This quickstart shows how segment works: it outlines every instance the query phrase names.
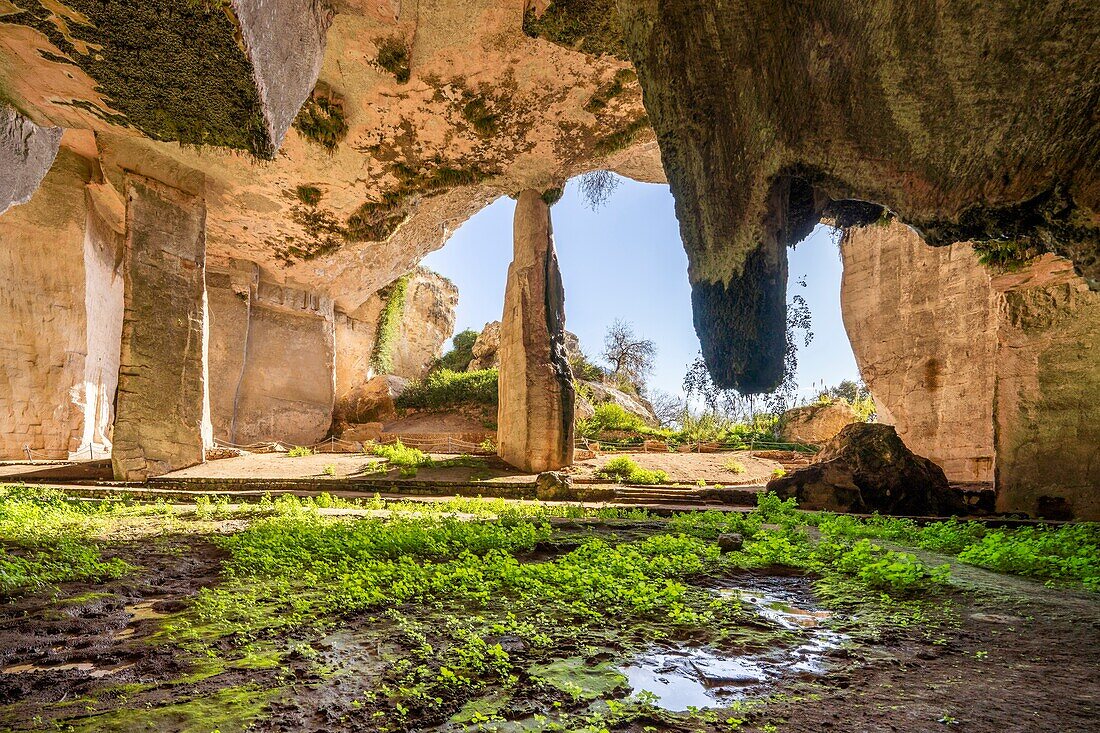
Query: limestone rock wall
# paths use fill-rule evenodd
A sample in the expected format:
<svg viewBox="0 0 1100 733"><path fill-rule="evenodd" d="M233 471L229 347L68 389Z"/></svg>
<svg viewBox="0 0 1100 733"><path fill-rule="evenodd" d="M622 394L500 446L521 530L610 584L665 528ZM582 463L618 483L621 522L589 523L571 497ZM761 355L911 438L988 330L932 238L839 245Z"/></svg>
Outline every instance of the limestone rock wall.
<svg viewBox="0 0 1100 733"><path fill-rule="evenodd" d="M894 424L908 447L940 464L953 481L995 481L999 510L1051 517L1100 518L1100 327L1100 293L1092 291L1067 260L1047 254L1019 270L1000 274L981 264L968 242L932 249L907 227L895 224L848 229L843 242L842 310L859 368L879 407L879 420Z"/></svg>
<svg viewBox="0 0 1100 733"><path fill-rule="evenodd" d="M21 115L13 108L0 101L0 215L12 206L24 203L37 191L40 183L49 170L58 152L63 130L55 127L40 127Z"/></svg>
<svg viewBox="0 0 1100 733"><path fill-rule="evenodd" d="M206 373L207 349L207 315L205 299L205 205L202 199L141 176L128 176L126 189L127 233L123 263L125 299L112 459L116 479L134 481L203 462L205 448L212 444Z"/></svg>
<svg viewBox="0 0 1100 733"><path fill-rule="evenodd" d="M419 267L410 275L406 296L405 307L398 336L394 344L393 359L393 374L408 379L414 379L423 376L429 366L441 354L443 346L454 334L455 314L459 296L457 287L448 279L425 268Z"/></svg>
<svg viewBox="0 0 1100 733"><path fill-rule="evenodd" d="M25 458L24 446L29 446L36 458L64 458L79 446L83 433L83 411L80 404L83 394L88 338L85 309L86 273L84 259L87 217L85 186L92 173L88 161L64 149L48 175L42 180L41 196L4 214L0 246L0 268L5 283L0 290L0 389L0 458Z"/></svg>
<svg viewBox="0 0 1100 733"><path fill-rule="evenodd" d="M990 271L980 266L970 244L963 243L933 249L903 224L849 229L842 243L843 270L841 299L844 322L862 376L876 400L879 421L894 425L907 447L939 464L951 480L989 482L994 478L993 418L996 342L996 298L990 284Z"/></svg>
<svg viewBox="0 0 1100 733"><path fill-rule="evenodd" d="M209 364L212 422L216 439L236 445L273 441L303 445L315 444L327 434L332 421L334 395L335 337L332 301L309 291L267 282L253 262L218 262L208 270L207 287L211 326Z"/></svg>

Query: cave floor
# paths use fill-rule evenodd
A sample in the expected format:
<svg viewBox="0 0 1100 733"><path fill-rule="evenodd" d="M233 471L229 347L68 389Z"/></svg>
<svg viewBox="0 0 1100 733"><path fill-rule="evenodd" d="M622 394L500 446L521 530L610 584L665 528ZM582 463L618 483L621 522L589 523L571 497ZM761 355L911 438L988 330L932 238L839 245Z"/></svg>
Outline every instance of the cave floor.
<svg viewBox="0 0 1100 733"><path fill-rule="evenodd" d="M1096 731L1100 722L1100 595L988 571L919 550L903 566L951 564L947 584L883 591L822 568L774 563L795 545L821 541L780 515L686 515L668 520L627 509L588 509L465 499L433 506L375 502L355 507L286 499L238 508L212 498L193 506L133 503L78 508L81 517L33 546L10 527L33 523L41 533L60 504L53 494L40 503L0 501L3 559L24 559L69 578L98 563L73 549L81 543L103 561L126 563L106 576L5 586L0 614L0 729L90 731L579 731L990 731ZM718 553L716 532L733 528L749 537L743 552Z"/></svg>

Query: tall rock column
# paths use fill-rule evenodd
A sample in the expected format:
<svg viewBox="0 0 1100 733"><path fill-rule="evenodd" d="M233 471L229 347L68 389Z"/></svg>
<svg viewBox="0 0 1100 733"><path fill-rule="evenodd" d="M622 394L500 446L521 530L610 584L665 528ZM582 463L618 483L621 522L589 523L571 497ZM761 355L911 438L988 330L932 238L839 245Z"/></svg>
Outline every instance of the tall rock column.
<svg viewBox="0 0 1100 733"><path fill-rule="evenodd" d="M519 196L514 217L514 255L508 273L499 349L498 454L509 464L531 472L554 470L570 465L573 459L573 426L575 394L565 348L564 292L553 243L549 208L537 191L527 189Z"/></svg>
<svg viewBox="0 0 1100 733"><path fill-rule="evenodd" d="M123 267L125 302L112 460L117 480L140 480L204 461L204 448L212 442L206 377L205 230L205 203L201 198L133 174L126 181L127 229Z"/></svg>

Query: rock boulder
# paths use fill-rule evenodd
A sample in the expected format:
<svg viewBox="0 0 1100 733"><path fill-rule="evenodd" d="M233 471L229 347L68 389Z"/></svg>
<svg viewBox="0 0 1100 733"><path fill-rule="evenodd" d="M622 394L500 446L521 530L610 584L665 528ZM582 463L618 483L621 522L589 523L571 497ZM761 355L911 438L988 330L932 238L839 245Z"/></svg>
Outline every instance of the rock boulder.
<svg viewBox="0 0 1100 733"><path fill-rule="evenodd" d="M823 443L833 438L848 424L860 422L860 418L853 408L845 402L836 401L827 403L817 403L791 409L782 415L780 422L781 426L781 436L784 441L804 443Z"/></svg>
<svg viewBox="0 0 1100 733"><path fill-rule="evenodd" d="M361 423L385 422L396 417L395 401L404 391L410 381L394 375L379 375L352 390L341 402L341 412L336 418L340 421L353 424Z"/></svg>
<svg viewBox="0 0 1100 733"><path fill-rule="evenodd" d="M891 425L855 423L847 426L825 446L815 463L769 482L766 488L784 498L795 498L803 509L864 513L877 512L890 515L931 515L944 516L965 511L961 499L952 491L942 469L931 461L913 453L903 443Z"/></svg>

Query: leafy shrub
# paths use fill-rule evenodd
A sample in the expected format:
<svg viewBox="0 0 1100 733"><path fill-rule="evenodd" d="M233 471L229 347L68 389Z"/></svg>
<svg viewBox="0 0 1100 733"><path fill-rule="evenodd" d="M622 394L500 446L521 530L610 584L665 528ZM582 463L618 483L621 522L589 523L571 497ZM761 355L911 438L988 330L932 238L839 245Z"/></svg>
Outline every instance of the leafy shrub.
<svg viewBox="0 0 1100 733"><path fill-rule="evenodd" d="M723 466L726 470L736 474L745 473L747 469L741 461L731 458L726 461Z"/></svg>
<svg viewBox="0 0 1100 733"><path fill-rule="evenodd" d="M409 469L414 469L421 466L431 464L432 460L429 455L418 449L404 446L399 440L393 443L375 446L372 450L373 454L387 460L389 464L395 467Z"/></svg>
<svg viewBox="0 0 1100 733"><path fill-rule="evenodd" d="M837 558L835 564L836 570L853 575L870 587L898 592L907 592L945 583L949 574L949 566L945 564L931 569L910 553L887 551L865 539L861 539Z"/></svg>
<svg viewBox="0 0 1100 733"><path fill-rule="evenodd" d="M626 456L618 456L608 461L602 468L597 471L597 475L602 477L616 479L622 482L633 484L653 485L665 483L669 480L665 471L641 469L633 460Z"/></svg>
<svg viewBox="0 0 1100 733"><path fill-rule="evenodd" d="M336 475L336 466L333 464L327 464L323 467L322 472L323 474L328 476L335 477Z"/></svg>
<svg viewBox="0 0 1100 733"><path fill-rule="evenodd" d="M479 335L477 331L468 328L452 337L452 348L437 360L432 369L446 369L457 372L465 372L473 359L473 347Z"/></svg>
<svg viewBox="0 0 1100 733"><path fill-rule="evenodd" d="M294 446L288 451L287 456L292 458L309 456L313 455L313 451L310 448L302 446Z"/></svg>
<svg viewBox="0 0 1100 733"><path fill-rule="evenodd" d="M498 373L496 369L491 369L468 372L457 372L447 369L441 369L431 373L424 378L410 383L404 392L396 399L396 407L401 408L434 409L452 406L473 404L496 405L498 400Z"/></svg>
<svg viewBox="0 0 1100 733"><path fill-rule="evenodd" d="M610 402L596 406L593 418L603 429L630 431L639 431L645 429L646 425L640 417L628 411L619 404Z"/></svg>
<svg viewBox="0 0 1100 733"><path fill-rule="evenodd" d="M401 38L391 37L378 42L378 53L376 59L377 64L392 74L399 83L405 83L409 80L411 75L409 50L407 45Z"/></svg>
<svg viewBox="0 0 1100 733"><path fill-rule="evenodd" d="M773 479L780 478L788 474L784 468L780 467L772 470L771 476Z"/></svg>

